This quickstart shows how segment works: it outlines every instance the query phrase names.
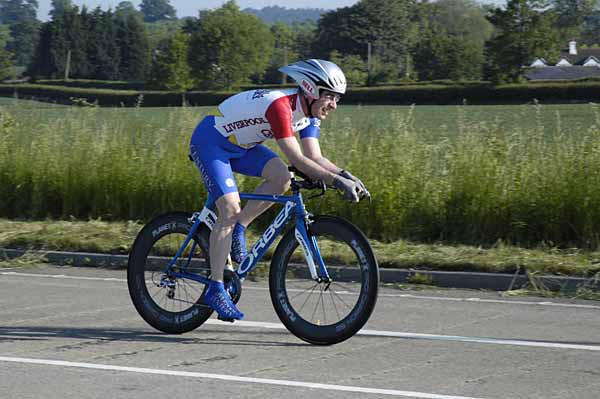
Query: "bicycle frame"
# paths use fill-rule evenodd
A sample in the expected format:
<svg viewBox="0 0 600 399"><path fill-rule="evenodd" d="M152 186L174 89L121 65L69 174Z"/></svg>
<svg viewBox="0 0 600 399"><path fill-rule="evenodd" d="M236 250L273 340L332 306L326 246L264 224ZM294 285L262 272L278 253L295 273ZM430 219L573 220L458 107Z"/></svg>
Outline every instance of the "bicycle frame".
<svg viewBox="0 0 600 399"><path fill-rule="evenodd" d="M235 272L242 281L257 265L260 260L283 230L292 217L296 216L295 237L301 247L308 265L311 276L315 281L331 281L321 255L315 237L309 234L307 227L311 222L309 218L310 214L306 210L301 195L298 191L291 196L240 193L240 199L245 200L267 201L283 204L283 208L263 234L248 252L248 256L244 259ZM201 224L205 224L212 230L218 218L214 212L215 204L213 199L209 197L206 202L201 212L195 212L190 219L193 224L184 242L174 257L170 262L166 272L170 276L178 278L184 278L208 284L211 280L195 273L186 272L187 266L176 272L173 267L198 230ZM194 240L187 263L189 266L196 244Z"/></svg>

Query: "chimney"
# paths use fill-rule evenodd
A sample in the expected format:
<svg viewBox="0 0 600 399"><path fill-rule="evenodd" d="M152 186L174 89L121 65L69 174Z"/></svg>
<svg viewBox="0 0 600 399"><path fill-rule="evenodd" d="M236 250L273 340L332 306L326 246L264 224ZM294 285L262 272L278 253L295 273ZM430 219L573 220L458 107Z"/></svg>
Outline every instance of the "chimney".
<svg viewBox="0 0 600 399"><path fill-rule="evenodd" d="M577 55L576 41L570 41L569 44L569 54L572 55Z"/></svg>

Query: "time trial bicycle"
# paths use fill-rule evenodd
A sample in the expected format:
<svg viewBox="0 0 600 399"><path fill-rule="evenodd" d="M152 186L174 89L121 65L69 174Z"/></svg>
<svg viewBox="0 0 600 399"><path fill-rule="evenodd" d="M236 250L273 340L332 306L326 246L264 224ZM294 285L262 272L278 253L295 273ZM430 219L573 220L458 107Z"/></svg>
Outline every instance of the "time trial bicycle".
<svg viewBox="0 0 600 399"><path fill-rule="evenodd" d="M330 345L346 340L358 332L368 320L376 304L379 281L378 263L366 236L353 224L339 217L313 215L306 210L300 190L321 190L316 196L324 196L327 186L321 182L314 182L290 166L292 196L240 193L241 200L256 200L280 203L284 206L274 220L248 252L247 256L235 271L230 267L225 270L224 283L235 304L242 295L242 282L256 266L280 234L285 233L273 253L269 273L269 288L271 300L278 317L288 330L302 340L319 345ZM210 279L209 236L216 219L214 199L208 198L202 211L191 214L183 212L171 212L156 217L143 227L135 240L129 256L127 277L129 292L136 309L145 321L160 331L177 334L191 331L203 324L212 314L212 309L201 302ZM293 218L296 222L284 233L285 228Z"/></svg>

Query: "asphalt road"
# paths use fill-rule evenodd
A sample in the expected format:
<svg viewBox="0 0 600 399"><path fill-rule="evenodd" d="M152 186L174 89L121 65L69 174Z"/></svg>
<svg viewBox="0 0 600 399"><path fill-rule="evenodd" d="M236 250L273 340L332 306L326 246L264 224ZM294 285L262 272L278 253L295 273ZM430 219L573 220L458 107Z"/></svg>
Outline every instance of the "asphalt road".
<svg viewBox="0 0 600 399"><path fill-rule="evenodd" d="M279 323L270 303L266 281L244 282L244 295L239 305L246 315L245 322L225 323L212 319L194 332L178 336L159 333L147 325L137 314L130 301L123 270L40 266L0 270L0 398L82 399L87 398L295 398L365 398L388 397L449 399L468 398L502 399L509 398L558 398L597 399L600 395L600 302L517 297L507 298L492 292L452 290L427 290L405 291L382 288L375 312L362 333L336 346L315 347L298 340Z"/></svg>

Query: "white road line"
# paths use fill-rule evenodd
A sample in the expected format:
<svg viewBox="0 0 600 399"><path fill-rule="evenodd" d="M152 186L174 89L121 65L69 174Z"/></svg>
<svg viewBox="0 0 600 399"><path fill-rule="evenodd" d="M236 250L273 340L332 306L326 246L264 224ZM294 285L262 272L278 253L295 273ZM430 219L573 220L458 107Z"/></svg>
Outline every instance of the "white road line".
<svg viewBox="0 0 600 399"><path fill-rule="evenodd" d="M576 304L561 303L546 301L528 301L510 300L494 299L476 298L478 297L466 298L440 297L409 294L380 294L379 298L400 298L422 300L449 301L450 302L475 302L514 305L543 306L563 308L596 309L600 309L600 305ZM30 273L8 272L0 272L0 275L23 277L54 278L61 279L98 281L121 282L126 283L127 279L117 278L85 277L60 275L51 275ZM267 291L269 288L243 286L244 290L254 290Z"/></svg>
<svg viewBox="0 0 600 399"><path fill-rule="evenodd" d="M155 369L88 363L26 358L8 357L0 357L0 362L5 362L76 368L127 372L160 375L231 381L246 383L273 385L335 391L340 391L416 398L433 399L479 399L470 397L406 391L398 390L373 388L317 383L259 378L245 377L230 375L193 372Z"/></svg>
<svg viewBox="0 0 600 399"><path fill-rule="evenodd" d="M584 309L600 309L600 305L575 304L559 303L547 301L538 302L532 301L505 300L499 299L489 299L473 297L471 298L459 298L445 297L425 296L410 294L380 294L379 297L394 297L411 299L428 300L463 302L498 303L496 304L523 305L548 306L553 307L579 308Z"/></svg>
<svg viewBox="0 0 600 399"><path fill-rule="evenodd" d="M537 347L559 349L570 349L592 351L600 351L600 345L570 344L556 342L536 341L506 339L460 336L414 333L379 330L362 329L356 335L370 336L391 337L413 339L444 341L450 341L474 343L518 346ZM282 324L278 323L247 321L237 321L231 324L220 321L216 319L209 319L204 324L209 324L229 327L233 328L238 327L273 329L285 329L286 327Z"/></svg>

